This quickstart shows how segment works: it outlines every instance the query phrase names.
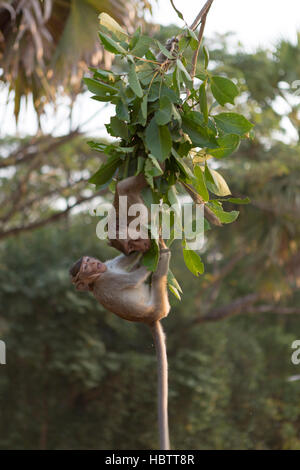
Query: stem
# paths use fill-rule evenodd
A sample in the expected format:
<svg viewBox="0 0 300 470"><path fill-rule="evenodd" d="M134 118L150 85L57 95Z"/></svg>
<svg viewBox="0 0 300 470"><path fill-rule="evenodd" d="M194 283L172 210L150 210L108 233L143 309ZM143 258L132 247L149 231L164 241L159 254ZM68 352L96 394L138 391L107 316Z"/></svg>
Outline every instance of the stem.
<svg viewBox="0 0 300 470"><path fill-rule="evenodd" d="M208 10L206 14L203 17L201 22L201 26L199 31L198 40L198 46L193 56L192 65L191 78L194 79L196 72L197 61L200 48L203 36L205 26L206 22L206 17L209 10Z"/></svg>
<svg viewBox="0 0 300 470"><path fill-rule="evenodd" d="M206 16L213 2L213 0L208 0L197 16L196 18L190 27L190 29L194 31L198 27L199 23L205 14Z"/></svg>
<svg viewBox="0 0 300 470"><path fill-rule="evenodd" d="M170 448L168 418L168 366L165 336L160 322L156 321L151 327L151 330L154 340L157 358L158 372L158 418L159 428L160 446L160 450L170 450Z"/></svg>

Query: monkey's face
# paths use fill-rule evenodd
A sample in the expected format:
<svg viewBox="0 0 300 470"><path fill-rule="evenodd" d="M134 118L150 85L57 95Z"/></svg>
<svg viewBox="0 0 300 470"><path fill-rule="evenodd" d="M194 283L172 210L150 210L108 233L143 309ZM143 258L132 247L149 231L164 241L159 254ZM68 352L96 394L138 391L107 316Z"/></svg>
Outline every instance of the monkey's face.
<svg viewBox="0 0 300 470"><path fill-rule="evenodd" d="M112 246L126 255L128 255L135 251L138 252L144 253L148 251L150 249L151 245L151 240L149 239L141 239L134 240L129 238L127 239L111 239L109 243Z"/></svg>
<svg viewBox="0 0 300 470"><path fill-rule="evenodd" d="M84 256L74 263L74 264L69 271L72 279L72 283L75 284L77 290L84 291L93 291L94 282L99 279L102 273L106 271L106 265L97 259L89 256Z"/></svg>

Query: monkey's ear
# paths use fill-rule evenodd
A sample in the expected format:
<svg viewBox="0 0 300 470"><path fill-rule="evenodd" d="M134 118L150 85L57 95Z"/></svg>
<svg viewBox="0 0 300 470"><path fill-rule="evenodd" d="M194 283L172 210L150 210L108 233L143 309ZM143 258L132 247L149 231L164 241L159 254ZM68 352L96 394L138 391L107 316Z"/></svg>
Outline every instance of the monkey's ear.
<svg viewBox="0 0 300 470"><path fill-rule="evenodd" d="M80 258L80 259L76 261L70 269L69 272L70 275L74 277L77 275L80 270L81 265L83 260L83 257Z"/></svg>

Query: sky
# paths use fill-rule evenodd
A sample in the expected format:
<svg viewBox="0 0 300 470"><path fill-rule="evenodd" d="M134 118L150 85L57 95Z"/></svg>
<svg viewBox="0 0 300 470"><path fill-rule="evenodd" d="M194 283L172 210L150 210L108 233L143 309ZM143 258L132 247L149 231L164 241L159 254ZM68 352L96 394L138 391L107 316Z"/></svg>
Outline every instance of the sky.
<svg viewBox="0 0 300 470"><path fill-rule="evenodd" d="M207 20L205 33L208 37L212 37L217 33L225 33L230 31L236 34L236 41L242 42L246 49L252 51L260 47L271 49L278 40L284 38L296 43L297 35L297 30L300 31L300 0L215 0L213 4ZM82 123L88 121L83 128L89 134L105 135L104 123L109 121L110 116L113 112L113 107L102 110L102 104L89 99L89 92L79 98L74 110L74 123ZM169 0L152 0L153 8L153 14L152 21L164 25L173 23L182 26L183 22L178 17ZM58 117L54 115L52 110L49 106L47 114L43 119L42 125L45 132L50 132L56 123L60 123L55 131L56 136L68 131L68 108L62 105L59 109ZM7 96L0 91L0 138L7 134L12 135L16 133L16 128L13 116L13 104L5 106ZM205 2L204 0L174 0L176 7L182 12L186 22L190 25ZM31 106L29 105L26 113L23 105L18 128L20 135L30 134L35 135L37 128L37 123ZM99 111L94 118L89 118Z"/></svg>
<svg viewBox="0 0 300 470"><path fill-rule="evenodd" d="M230 31L235 32L238 38L248 49L253 50L261 45L264 49L270 47L280 38L286 38L296 42L296 34L297 28L300 32L300 4L299 0L214 0L206 24L205 34L212 37L216 32L223 33ZM173 9L169 0L159 0L157 4L153 1L154 21L164 25L175 23L179 25L183 24ZM192 0L174 0L175 7L183 14L186 23L191 24L206 1Z"/></svg>

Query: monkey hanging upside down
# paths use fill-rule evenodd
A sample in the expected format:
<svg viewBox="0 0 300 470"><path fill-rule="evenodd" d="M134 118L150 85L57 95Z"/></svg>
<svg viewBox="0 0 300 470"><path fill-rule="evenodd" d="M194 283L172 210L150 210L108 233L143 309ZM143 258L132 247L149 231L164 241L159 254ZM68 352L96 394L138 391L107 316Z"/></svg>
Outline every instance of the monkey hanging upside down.
<svg viewBox="0 0 300 470"><path fill-rule="evenodd" d="M157 270L153 273L151 285L146 283L151 273L144 266L140 266L135 253L128 256L121 255L104 263L95 258L85 256L81 258L74 264L70 270L72 281L75 285L77 290L93 292L96 299L108 310L122 318L130 321L143 322L151 326L157 321L167 316L169 312L170 308L167 291L167 276L169 267L170 253L169 249L162 249L160 253L160 258L158 263Z"/></svg>

